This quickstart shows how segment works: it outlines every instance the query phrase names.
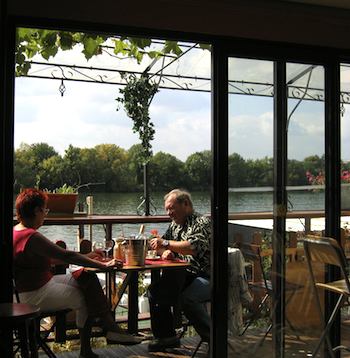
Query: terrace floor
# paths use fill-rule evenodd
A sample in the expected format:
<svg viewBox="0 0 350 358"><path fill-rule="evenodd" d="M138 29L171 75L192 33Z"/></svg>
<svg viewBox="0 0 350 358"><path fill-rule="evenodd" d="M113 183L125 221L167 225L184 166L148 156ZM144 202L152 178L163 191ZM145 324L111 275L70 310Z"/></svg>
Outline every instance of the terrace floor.
<svg viewBox="0 0 350 358"><path fill-rule="evenodd" d="M141 344L131 346L115 345L109 345L99 348L94 348L94 352L98 354L102 358L158 358L164 357L173 358L185 358L190 357L196 346L199 341L199 336L187 337L182 339L182 344L180 348L168 350L167 352L148 352L148 342L146 341ZM58 358L75 358L79 357L79 346L77 345L74 347L72 346L70 351L63 351L59 353L55 353ZM203 358L208 356L207 353L208 347L206 344L202 344L196 356L198 358ZM43 358L47 356L42 353L38 357Z"/></svg>
<svg viewBox="0 0 350 358"><path fill-rule="evenodd" d="M102 358L186 358L190 357L196 346L199 341L198 335L192 337L185 337L181 339L182 344L180 348L176 349L167 350L167 352L148 352L148 341L146 340L141 344L132 346L114 345L106 345L103 338L93 338L94 351ZM254 328L248 330L244 336L233 339L229 339L228 346L228 358L238 357L249 358L254 357L265 358L269 358L273 356L271 337L270 333L262 343L263 333L261 329ZM289 357L298 358L311 356L312 350L319 337L311 337L305 334L295 334L299 332L294 332L286 336L285 345L285 357ZM79 346L78 341L69 341L65 347L61 345L60 352L56 352L57 358L75 358L79 357ZM350 346L350 324L342 325L343 337L343 344ZM208 357L208 344L202 344L195 358L203 358ZM342 351L341 357L350 357L350 352ZM40 358L46 357L42 352Z"/></svg>

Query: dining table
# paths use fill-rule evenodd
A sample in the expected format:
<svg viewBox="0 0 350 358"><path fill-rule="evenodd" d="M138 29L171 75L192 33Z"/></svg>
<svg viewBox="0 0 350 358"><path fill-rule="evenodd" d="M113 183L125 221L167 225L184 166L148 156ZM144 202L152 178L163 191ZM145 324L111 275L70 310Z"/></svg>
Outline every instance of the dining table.
<svg viewBox="0 0 350 358"><path fill-rule="evenodd" d="M190 267L190 263L179 259L167 260L162 260L161 258L157 257L158 258L146 259L144 265L137 266L125 265L121 268L109 268L104 270L100 269L90 268L88 269L98 273L105 273L105 290L107 299L111 307L111 311L115 314L115 310L120 302L122 297L128 287L128 332L134 334L138 333L138 303L139 295L138 282L139 274L146 271L151 271L151 282L153 282L159 278L162 270L184 270ZM117 285L117 272L121 272L125 274L122 280L121 284Z"/></svg>

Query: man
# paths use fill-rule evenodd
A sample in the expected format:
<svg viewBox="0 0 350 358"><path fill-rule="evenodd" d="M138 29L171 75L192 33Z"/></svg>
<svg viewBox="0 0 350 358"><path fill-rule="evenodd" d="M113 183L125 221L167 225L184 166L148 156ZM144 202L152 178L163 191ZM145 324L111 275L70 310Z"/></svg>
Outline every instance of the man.
<svg viewBox="0 0 350 358"><path fill-rule="evenodd" d="M175 331L173 314L171 308L181 302L181 306L185 314L203 340L209 343L210 333L210 318L205 305L210 299L210 286L209 282L210 268L210 249L211 227L210 219L194 212L190 194L183 190L175 189L165 195L165 210L172 220L165 234L161 237L156 237L150 241L151 248L161 254L163 259L171 259L175 257L189 261L192 265L186 270L163 270L160 280L150 285L148 293L151 317L151 327L155 338L148 346L149 351L161 351L167 348L180 347L180 341Z"/></svg>

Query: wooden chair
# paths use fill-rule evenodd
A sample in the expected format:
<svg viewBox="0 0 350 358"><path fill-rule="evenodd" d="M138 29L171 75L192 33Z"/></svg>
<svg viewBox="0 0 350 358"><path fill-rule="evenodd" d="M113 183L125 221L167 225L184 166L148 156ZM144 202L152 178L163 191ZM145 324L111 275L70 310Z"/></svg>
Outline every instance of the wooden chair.
<svg viewBox="0 0 350 358"><path fill-rule="evenodd" d="M92 243L91 241L86 239L82 239L80 242L80 246L79 249L80 253L85 254L86 254L92 251Z"/></svg>
<svg viewBox="0 0 350 358"><path fill-rule="evenodd" d="M56 358L56 356L51 349L47 343L48 338L51 333L55 331L55 342L62 343L66 341L66 314L72 310L66 309L51 311L42 311L38 306L38 313L36 316L35 333L36 331L36 342L39 348L43 350L48 357L52 358ZM41 321L47 317L54 318L54 319L49 327L42 327ZM13 279L13 289L16 303L21 304L18 292L15 285L15 281Z"/></svg>
<svg viewBox="0 0 350 358"><path fill-rule="evenodd" d="M332 357L335 357L334 352L343 349L350 351L350 349L342 345L336 347L332 347L329 336L329 332L340 308L344 305L350 296L350 284L347 272L347 261L343 249L336 240L326 237L307 237L303 240L305 253L317 303L318 310L320 315L321 322L325 322L318 289L334 293L334 294L338 295L338 300L325 326L318 343L312 354L312 357L316 356L321 347L322 343L326 343L328 351ZM335 281L323 282L317 280L314 267L316 263L320 263L326 266L329 265L338 267L343 278Z"/></svg>
<svg viewBox="0 0 350 358"><path fill-rule="evenodd" d="M59 274L65 274L67 269L69 266L69 264L63 263L57 263L53 265L52 266L52 271L54 275ZM60 246L62 248L67 249L67 247L66 243L62 240L57 240L56 243L56 245Z"/></svg>
<svg viewBox="0 0 350 358"><path fill-rule="evenodd" d="M267 318L271 321L274 308L271 307L271 302L273 302L274 290L272 284L271 277L268 277L267 270L270 276L274 274L271 270L271 266L266 267L265 269L262 257L260 245L243 243L238 243L237 245L240 249L244 258L252 268L252 275L250 281L248 282L251 293L256 297L259 297L258 302L255 306L251 306L249 314L247 318L241 335L243 335L253 323L262 318ZM287 298L285 304L287 305L298 289L302 288L302 286L293 283L287 282L285 284L285 290ZM261 345L263 343L267 335L272 330L272 321L269 325L260 343ZM297 332L287 317L286 320L290 328L295 332ZM299 340L299 337L296 333L296 335Z"/></svg>
<svg viewBox="0 0 350 358"><path fill-rule="evenodd" d="M19 303L0 303L0 335L2 336L0 340L0 354L6 356L10 355L8 351L10 346L9 342L5 340L8 335L15 333L14 348L13 354L10 356L15 356L19 350L22 358L33 358L38 357L37 351L35 326L34 321L39 315L39 307L34 305Z"/></svg>

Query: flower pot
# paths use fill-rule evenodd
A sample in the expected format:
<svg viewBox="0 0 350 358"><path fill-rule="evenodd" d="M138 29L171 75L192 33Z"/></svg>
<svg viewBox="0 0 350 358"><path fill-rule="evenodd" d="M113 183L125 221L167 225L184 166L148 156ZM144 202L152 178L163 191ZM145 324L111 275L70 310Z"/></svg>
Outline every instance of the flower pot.
<svg viewBox="0 0 350 358"><path fill-rule="evenodd" d="M341 188L341 209L344 210L350 210L350 186L348 185L342 185Z"/></svg>
<svg viewBox="0 0 350 358"><path fill-rule="evenodd" d="M78 195L77 193L62 194L58 193L48 193L48 201L47 206L49 210L50 208L50 213L61 214L73 214L76 206Z"/></svg>

